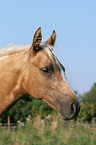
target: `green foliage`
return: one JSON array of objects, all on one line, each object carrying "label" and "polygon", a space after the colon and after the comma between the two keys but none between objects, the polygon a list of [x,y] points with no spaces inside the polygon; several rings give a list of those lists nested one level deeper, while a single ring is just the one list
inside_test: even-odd
[{"label": "green foliage", "polygon": [[94,84],[90,91],[86,93],[83,95],[81,95],[79,96],[81,104],[81,109],[79,115],[78,120],[81,120],[82,117],[82,120],[87,121],[91,121],[92,119],[92,117],[96,117],[96,83],[94,83]]},{"label": "green foliage", "polygon": [[87,104],[82,103],[84,104],[81,104],[81,108],[78,119],[80,122],[81,118],[83,121],[89,121],[89,123],[94,115],[94,108],[95,108],[93,103],[89,104],[85,103]]},{"label": "green foliage", "polygon": [[95,106],[96,108],[96,83],[94,83],[94,84],[90,91],[84,94],[83,102],[86,103],[90,103],[88,104],[93,103]]}]

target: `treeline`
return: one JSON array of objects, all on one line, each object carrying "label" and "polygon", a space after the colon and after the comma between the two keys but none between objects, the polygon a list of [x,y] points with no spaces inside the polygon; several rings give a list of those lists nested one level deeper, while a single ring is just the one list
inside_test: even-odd
[{"label": "treeline", "polygon": [[[33,118],[37,116],[39,114],[42,119],[49,115],[50,113],[51,115],[55,113],[55,114],[58,113],[49,106],[41,101],[38,100],[33,98],[33,97],[26,95],[24,96],[23,96],[21,100],[7,113],[3,116],[2,117],[0,120],[0,122],[4,123],[8,122],[7,121],[8,114],[10,116],[10,120],[12,123],[16,123],[17,121],[26,122],[26,120],[29,115]],[[85,123],[85,121],[91,122],[93,118],[96,118],[96,83],[94,83],[90,91],[82,95],[79,95],[80,105],[81,103],[81,108],[78,118],[75,120],[81,121],[82,119]]]}]

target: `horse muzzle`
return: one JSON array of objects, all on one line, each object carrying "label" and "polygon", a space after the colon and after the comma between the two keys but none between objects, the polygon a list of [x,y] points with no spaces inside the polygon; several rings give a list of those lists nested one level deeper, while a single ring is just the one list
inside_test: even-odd
[{"label": "horse muzzle", "polygon": [[59,110],[61,116],[64,120],[68,120],[76,118],[78,116],[80,109],[80,103],[78,102],[79,103],[72,102],[68,103],[64,103],[61,105],[60,103]]}]

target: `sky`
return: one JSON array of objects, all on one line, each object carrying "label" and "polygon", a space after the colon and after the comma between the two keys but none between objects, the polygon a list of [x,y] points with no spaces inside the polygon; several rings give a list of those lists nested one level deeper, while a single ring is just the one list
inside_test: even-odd
[{"label": "sky", "polygon": [[43,39],[43,41],[46,41],[51,35],[53,30],[57,31],[56,32],[57,37],[55,46],[59,54],[59,58],[64,66],[66,70],[66,73],[67,79],[69,83],[74,90],[78,91],[79,94],[83,94],[91,89],[92,85],[96,82],[96,0],[46,0],[10,0],[0,0],[0,48],[4,47],[13,42],[17,44],[21,44],[25,45],[30,43],[31,45],[34,34],[38,27],[42,27],[41,28]]}]

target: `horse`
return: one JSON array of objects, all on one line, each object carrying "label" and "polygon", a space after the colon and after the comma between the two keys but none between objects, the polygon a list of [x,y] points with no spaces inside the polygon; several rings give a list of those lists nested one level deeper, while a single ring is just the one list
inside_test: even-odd
[{"label": "horse", "polygon": [[[0,57],[0,116],[1,116],[8,111],[25,95],[30,95],[35,98],[41,100],[49,105],[54,109],[59,112],[60,115],[63,119],[68,120],[72,119],[77,117],[80,110],[80,106],[79,101],[77,97],[74,92],[69,87],[69,86],[63,76],[65,76],[65,69],[63,65],[60,62],[53,51],[56,49],[54,48],[56,37],[56,33],[54,30],[51,36],[45,43],[41,43],[42,39],[41,28],[40,26],[35,33],[33,39],[32,45],[29,48],[20,50],[9,50],[7,53],[3,54],[1,50]],[[6,49],[5,52],[7,51]]]}]

